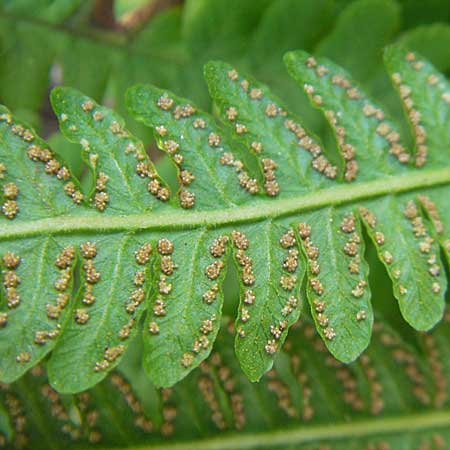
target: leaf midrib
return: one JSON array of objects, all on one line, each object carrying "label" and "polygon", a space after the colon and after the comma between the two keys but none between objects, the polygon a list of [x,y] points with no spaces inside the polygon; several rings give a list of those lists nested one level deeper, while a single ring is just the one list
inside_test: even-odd
[{"label": "leaf midrib", "polygon": [[415,171],[408,174],[384,177],[379,179],[353,184],[342,184],[315,192],[281,199],[256,200],[250,204],[232,208],[203,211],[172,210],[165,212],[111,216],[95,213],[91,215],[75,216],[63,216],[26,222],[18,222],[14,221],[0,226],[0,241],[38,235],[92,231],[99,233],[133,230],[164,230],[191,229],[205,226],[210,228],[237,223],[256,222],[270,218],[274,219],[280,217],[292,215],[303,211],[319,209],[326,206],[339,205],[382,196],[389,194],[394,194],[442,185],[450,184],[450,166],[441,169]]},{"label": "leaf midrib", "polygon": [[409,433],[413,430],[414,434],[431,430],[436,431],[441,428],[445,429],[450,426],[450,411],[435,412],[435,411],[376,419],[369,419],[348,423],[318,425],[311,425],[289,429],[267,432],[245,433],[241,432],[211,439],[157,445],[142,445],[130,447],[135,450],[233,450],[237,448],[241,450],[257,448],[274,448],[291,445],[329,440],[337,440],[341,441],[346,439],[353,440],[359,438],[378,435],[384,438],[392,434]]}]

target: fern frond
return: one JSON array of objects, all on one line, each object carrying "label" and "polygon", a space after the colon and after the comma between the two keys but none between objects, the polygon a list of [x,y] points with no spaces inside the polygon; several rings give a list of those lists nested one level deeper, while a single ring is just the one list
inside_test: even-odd
[{"label": "fern frond", "polygon": [[303,280],[314,323],[327,348],[339,360],[349,364],[361,354],[370,342],[373,320],[363,228],[367,230],[388,273],[405,320],[418,330],[430,330],[443,316],[447,281],[439,246],[449,255],[449,212],[445,201],[450,175],[448,164],[450,92],[448,81],[420,56],[396,46],[387,50],[386,60],[412,124],[415,149],[407,149],[396,124],[340,66],[298,51],[285,56],[288,70],[302,85],[315,107],[323,112],[335,135],[337,150],[327,148],[265,86],[221,62],[207,64],[205,71],[209,89],[224,125],[220,127],[213,118],[187,100],[147,84],[130,88],[126,99],[131,115],[154,130],[158,146],[169,155],[178,172],[179,190],[172,195],[145,152],[142,142],[133,136],[118,115],[72,88],[55,88],[51,100],[63,133],[71,142],[79,143],[94,180],[91,187],[83,190],[58,155],[30,129],[4,109],[0,117],[2,208],[0,234],[3,278],[0,341],[0,379],[12,383],[50,353],[48,365],[50,383],[58,392],[80,392],[100,382],[121,360],[145,312],[143,366],[156,386],[172,386],[207,358],[219,329],[223,302],[222,286],[228,260],[235,261],[242,295],[236,321],[235,349],[242,369],[253,382],[269,370],[306,300],[301,293]]}]

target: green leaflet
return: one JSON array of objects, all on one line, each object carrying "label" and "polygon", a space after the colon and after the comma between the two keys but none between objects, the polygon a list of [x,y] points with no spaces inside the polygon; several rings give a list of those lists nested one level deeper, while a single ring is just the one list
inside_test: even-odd
[{"label": "green leaflet", "polygon": [[338,359],[344,362],[351,362],[364,350],[370,340],[373,317],[368,282],[368,266],[364,259],[364,243],[359,222],[350,208],[327,208],[315,213],[302,215],[297,229],[307,261],[308,271],[308,279],[307,294],[316,326],[332,354]]},{"label": "green leaflet", "polygon": [[420,203],[426,214],[433,224],[433,227],[437,235],[439,242],[448,262],[450,261],[450,238],[448,232],[448,227],[450,223],[450,217],[447,215],[441,215],[438,210],[436,205],[445,203],[449,192],[448,185],[434,190],[425,191],[423,195],[419,197]]},{"label": "green leaflet", "polygon": [[68,448],[82,448],[95,443],[100,448],[139,446],[178,448],[265,448],[318,448],[325,445],[332,449],[360,449],[371,445],[410,450],[426,445],[439,450],[448,439],[449,376],[448,349],[449,322],[443,322],[431,332],[423,335],[416,334],[418,346],[408,344],[380,318],[375,321],[373,340],[359,360],[349,365],[342,364],[329,354],[308,318],[304,319],[291,331],[273,368],[256,384],[248,382],[231,350],[233,338],[226,319],[211,356],[197,369],[172,389],[157,389],[144,378],[140,365],[139,350],[129,357],[106,379],[90,390],[74,395],[61,394],[50,388],[43,365],[36,367],[22,379],[10,385],[2,384],[0,388],[0,439],[14,448],[59,449],[62,443]]},{"label": "green leaflet", "polygon": [[[285,196],[326,185],[326,178],[320,175],[320,171],[314,162],[320,159],[326,161],[320,141],[305,129],[297,118],[286,111],[284,105],[264,86],[252,79],[235,71],[232,66],[218,62],[210,62],[205,67],[205,75],[212,98],[219,108],[222,121],[240,144],[257,157],[264,184],[264,189],[268,195],[276,195],[280,192]],[[334,178],[336,169],[331,162],[322,171],[330,178]]]},{"label": "green leaflet", "polygon": [[[156,207],[160,200],[166,201],[170,195],[167,188],[163,188],[152,163],[146,154],[143,144],[131,135],[124,127],[123,119],[109,109],[97,105],[93,100],[70,88],[55,88],[52,93],[52,104],[60,122],[61,130],[67,139],[82,146],[84,159],[91,170],[96,183],[92,190],[91,199],[98,210],[112,214],[127,213],[130,204],[136,205],[139,211],[147,211]],[[155,185],[155,190],[150,190],[148,186],[152,181]],[[151,179],[147,184],[144,179]]]},{"label": "green leaflet", "polygon": [[[236,323],[237,332],[235,345],[242,369],[252,381],[257,381],[273,365],[273,357],[286,337],[288,328],[297,320],[300,312],[299,290],[303,277],[304,269],[299,268],[298,251],[295,247],[294,232],[285,226],[269,222],[240,228],[240,232],[232,229],[219,229],[213,232],[204,230],[194,233],[168,235],[176,250],[181,248],[181,255],[174,251],[173,258],[177,268],[171,276],[164,276],[160,269],[155,270],[159,291],[154,293],[150,311],[145,322],[144,347],[148,355],[144,361],[144,367],[152,380],[158,386],[172,386],[210,354],[210,345],[219,330],[223,298],[221,287],[225,274],[225,260],[231,244],[241,286],[241,302]],[[187,260],[190,266],[185,267]]]},{"label": "green leaflet", "polygon": [[[21,121],[14,120],[14,126],[10,126],[13,119],[11,113],[5,107],[1,107],[0,136],[1,141],[0,154],[2,164],[0,172],[2,187],[9,186],[12,191],[8,193],[4,191],[5,198],[17,203],[15,208],[11,203],[9,214],[19,220],[35,219],[64,214],[69,214],[75,207],[74,202],[64,193],[63,184],[71,181],[74,193],[78,187],[78,183],[72,179],[70,172],[61,159],[56,156],[43,140],[39,139],[31,129]],[[15,196],[13,190],[17,190]]]},{"label": "green leaflet", "polygon": [[[393,155],[402,163],[408,162],[410,157],[402,142],[397,126],[386,115],[382,108],[368,98],[357,83],[341,68],[328,60],[320,58],[313,58],[305,52],[299,51],[286,54],[285,61],[289,72],[303,87],[313,106],[321,110],[333,131],[338,148],[344,161],[344,178],[347,182],[357,178],[369,179],[383,174],[402,171],[397,164],[393,164]],[[305,71],[305,66],[310,69]]]},{"label": "green leaflet", "polygon": [[[15,245],[8,245],[10,253],[3,257],[2,271],[5,289],[4,294],[4,300],[9,311],[2,314],[3,320],[8,322],[4,326],[0,343],[2,357],[0,364],[1,379],[8,382],[18,378],[47,354],[55,345],[57,339],[64,329],[69,316],[67,307],[72,293],[73,271],[75,264],[75,255],[61,258],[62,251],[65,243],[64,239],[57,240],[50,235],[42,239],[26,239],[18,241]],[[56,261],[59,256],[61,263]]]},{"label": "green leaflet", "polygon": [[[209,232],[203,228],[195,232],[175,233],[166,237],[172,241],[174,249],[172,257],[174,265],[173,273],[168,272],[164,273],[164,254],[158,263],[154,265],[155,278],[158,282],[158,289],[154,290],[144,327],[144,367],[153,383],[158,386],[171,386],[181,379],[209,355],[211,351],[211,344],[214,340],[220,327],[223,299],[221,285],[225,276],[224,257],[227,252],[227,246],[220,232]],[[216,239],[217,251],[214,256],[209,252]]]},{"label": "green leaflet", "polygon": [[[180,205],[184,208],[191,208],[195,204],[200,208],[212,209],[221,206],[229,206],[249,200],[249,195],[239,187],[239,183],[245,183],[238,176],[250,178],[242,161],[235,156],[230,144],[214,122],[213,118],[202,112],[197,113],[197,108],[186,100],[174,97],[166,92],[150,86],[142,86],[138,85],[128,91],[127,102],[129,110],[136,119],[154,128],[158,146],[169,154],[177,167],[180,183],[183,187],[178,193]],[[250,185],[250,179],[247,183],[247,191],[257,190],[257,180]]]},{"label": "green leaflet", "polygon": [[438,165],[444,163],[450,143],[450,135],[448,131],[448,125],[450,118],[450,85],[444,76],[439,73],[431,64],[417,56],[414,52],[409,52],[401,47],[388,47],[385,53],[385,62],[393,82],[401,97],[415,143],[415,165],[420,168],[426,162],[431,165]]},{"label": "green leaflet", "polygon": [[[269,220],[258,224],[240,228],[249,239],[248,249],[241,249],[237,239],[233,238],[235,259],[238,267],[241,291],[239,310],[236,322],[236,332],[235,349],[242,368],[251,381],[258,381],[264,373],[272,367],[274,354],[278,351],[287,335],[287,329],[298,320],[302,304],[300,297],[300,289],[305,271],[303,263],[300,259],[293,228],[287,226],[287,221],[275,222]],[[246,270],[248,266],[245,258],[250,258],[252,262],[250,275]],[[249,283],[248,276],[256,278],[254,283]]]},{"label": "green leaflet", "polygon": [[72,245],[79,247],[81,272],[80,289],[72,308],[70,320],[58,345],[49,362],[49,376],[55,389],[64,392],[76,392],[88,388],[104,378],[108,371],[117,364],[136,332],[136,326],[144,309],[152,274],[148,264],[151,251],[145,236],[136,237],[131,234],[112,234],[99,237],[86,235],[76,241],[72,240]]},{"label": "green leaflet", "polygon": [[[116,113],[71,88],[55,88],[51,99],[65,138],[80,146],[95,182],[84,192],[59,157],[29,127],[14,119],[5,108],[0,118],[1,189],[0,246],[2,277],[0,322],[1,380],[11,382],[48,355],[49,383],[60,392],[76,393],[98,384],[122,359],[145,313],[141,361],[155,386],[168,388],[182,379],[210,355],[220,324],[226,263],[233,258],[241,292],[235,327],[235,350],[241,367],[251,381],[259,380],[273,365],[291,326],[295,324],[305,303],[300,291],[305,285],[314,323],[326,347],[341,362],[352,363],[369,344],[373,320],[362,221],[387,269],[404,318],[417,330],[429,330],[442,318],[447,282],[438,244],[448,255],[449,218],[446,197],[449,180],[447,153],[440,139],[448,128],[447,82],[428,64],[412,67],[410,54],[396,48],[388,50],[390,68],[416,86],[421,77],[437,76],[441,82],[429,84],[424,98],[417,89],[410,90],[422,118],[433,109],[433,123],[421,119],[428,146],[426,155],[418,148],[414,155],[401,143],[397,125],[356,86],[345,71],[327,60],[316,59],[303,52],[292,52],[285,58],[289,71],[324,112],[334,130],[341,158],[334,166],[334,153],[320,144],[265,86],[222,63],[209,63],[205,70],[209,89],[229,130],[225,130],[211,117],[186,100],[150,85],[137,85],[126,94],[130,113],[154,131],[158,146],[169,155],[178,172],[178,190],[172,196],[139,142]],[[233,422],[233,413],[223,420]]]},{"label": "green leaflet", "polygon": [[398,198],[387,197],[381,201],[370,202],[360,210],[369,235],[376,246],[380,259],[385,266],[393,282],[394,294],[398,301],[403,317],[418,330],[427,330],[434,326],[442,316],[445,304],[445,294],[447,282],[440,256],[440,248],[435,239],[435,232],[430,230],[430,226],[424,220],[416,202],[407,196],[402,196]]}]

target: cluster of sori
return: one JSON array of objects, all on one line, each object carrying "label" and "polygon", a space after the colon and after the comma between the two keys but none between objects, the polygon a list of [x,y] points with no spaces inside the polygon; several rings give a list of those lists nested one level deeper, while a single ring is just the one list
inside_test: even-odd
[{"label": "cluster of sori", "polygon": [[[183,167],[184,157],[180,150],[180,144],[173,139],[168,139],[163,141],[163,149],[167,152],[178,167],[179,178],[183,187],[178,192],[179,201],[182,208],[189,209],[195,205],[195,194],[186,188],[196,179],[191,171]],[[190,117],[196,113],[196,109],[190,104],[174,106],[176,101],[166,94],[164,94],[157,99],[157,106],[165,111],[172,111],[173,117],[177,120]],[[155,127],[156,133],[162,137],[166,137],[168,133],[167,128],[163,125],[159,125]],[[204,129],[207,123],[201,118],[197,118],[193,124],[194,128],[199,128]]]},{"label": "cluster of sori", "polygon": [[[58,161],[52,151],[44,146],[36,137],[34,133],[23,125],[14,123],[12,117],[9,113],[4,113],[0,115],[0,122],[5,123],[11,133],[22,141],[27,145],[27,156],[31,161],[43,164],[45,173],[51,176],[55,176],[59,180],[67,183],[64,186],[64,190],[68,196],[72,199],[75,204],[80,204],[85,196],[77,189],[75,184],[70,180],[71,176],[69,169]],[[19,191],[19,186],[14,181],[7,181],[3,186],[3,194],[4,200],[2,206],[2,213],[9,219],[14,219],[18,214],[20,210],[18,201]],[[0,162],[0,180],[8,178],[8,173],[6,165]]]},{"label": "cluster of sori", "polygon": [[80,325],[83,325],[87,323],[90,317],[88,309],[95,303],[94,287],[99,281],[102,275],[97,270],[94,261],[97,255],[97,246],[95,242],[88,241],[80,245],[81,254],[83,261],[82,267],[84,274],[83,296],[82,301],[83,307],[75,309],[74,314],[75,322]]},{"label": "cluster of sori", "polygon": [[[228,235],[221,235],[213,240],[209,248],[209,253],[213,260],[204,270],[204,276],[214,284],[210,284],[208,290],[202,294],[202,298],[203,302],[208,305],[212,305],[216,299],[219,292],[219,285],[217,281],[225,267],[225,257],[229,240]],[[215,330],[217,330],[219,323],[216,323],[217,318],[214,313],[200,321],[197,334],[190,350],[184,353],[181,359],[182,366],[186,368],[191,367],[195,358],[202,350],[206,350],[210,348],[212,344],[208,336]]]},{"label": "cluster of sori", "polygon": [[[411,123],[416,145],[415,162],[416,167],[422,167],[426,163],[428,151],[427,144],[426,145],[427,135],[426,131],[421,121],[421,114],[415,107],[413,99],[411,97],[411,87],[403,82],[401,74],[396,72],[391,75],[391,77],[400,94],[404,106],[407,112],[409,122]],[[418,60],[416,56],[413,52],[409,52],[405,55],[405,59],[414,70],[419,71],[423,69],[424,63]],[[430,86],[438,85],[439,79],[436,75],[430,75],[427,79],[427,81]]]},{"label": "cluster of sori", "polygon": [[173,243],[169,239],[163,238],[158,241],[157,249],[160,259],[159,265],[160,271],[158,285],[158,294],[154,302],[153,309],[153,316],[154,320],[149,321],[148,330],[151,335],[158,335],[160,331],[160,328],[158,324],[158,319],[166,316],[166,301],[164,297],[171,293],[173,286],[170,281],[170,277],[176,268],[172,256],[174,249]]},{"label": "cluster of sori", "polygon": [[319,298],[324,294],[325,289],[322,283],[318,277],[320,273],[320,264],[318,263],[319,253],[319,249],[314,243],[311,238],[311,226],[304,222],[299,222],[297,228],[297,230],[302,242],[302,245],[306,254],[308,270],[312,276],[309,279],[309,284],[312,291],[317,297],[313,300],[314,310],[316,314],[315,318],[319,324],[323,329],[324,336],[329,340],[332,340],[336,335],[334,328],[329,325],[330,319],[325,313],[327,303]]},{"label": "cluster of sori", "polygon": [[[207,360],[202,362],[200,366],[201,374],[198,378],[197,385],[201,395],[211,411],[211,419],[218,429],[222,430],[231,426],[240,431],[246,425],[246,418],[244,408],[244,396],[239,392],[236,378],[230,368],[223,361],[219,353],[213,352]],[[221,389],[228,396],[232,415],[232,423],[228,423],[215,386],[215,379],[217,379]]]},{"label": "cluster of sori", "polygon": [[[13,219],[17,215],[19,211],[19,207],[17,202],[17,198],[19,193],[19,189],[17,185],[13,182],[8,182],[3,185],[3,194],[4,200],[2,205],[1,210],[4,216],[9,219]],[[7,171],[6,167],[4,163],[0,163],[0,180],[3,180],[5,178]]]},{"label": "cluster of sori", "polygon": [[[392,121],[386,118],[382,109],[374,105],[344,74],[336,73],[329,75],[329,69],[323,65],[319,65],[313,57],[309,57],[306,61],[306,66],[313,70],[318,79],[330,77],[331,84],[342,89],[344,94],[343,101],[351,101],[356,105],[360,106],[364,116],[374,121],[375,133],[387,141],[389,148],[389,152],[397,158],[399,162],[404,163],[409,162],[410,158],[409,154],[401,143],[401,137]],[[324,112],[327,119],[334,131],[338,144],[345,162],[345,168],[344,179],[347,181],[355,180],[358,173],[358,164],[355,159],[356,153],[356,148],[352,143],[347,141],[345,127],[340,124],[342,117],[342,111],[327,106]],[[304,84],[304,90],[316,106],[325,108],[323,96],[315,93],[315,87],[310,84]]]},{"label": "cluster of sori", "polygon": [[250,244],[246,235],[240,231],[234,230],[232,232],[232,242],[235,253],[235,257],[238,262],[241,280],[244,286],[243,297],[243,301],[240,308],[238,321],[244,324],[237,327],[237,333],[241,338],[245,338],[246,333],[243,325],[247,324],[251,317],[250,311],[252,305],[254,305],[257,299],[255,294],[251,287],[255,284],[256,280],[253,269],[253,260],[247,253]]},{"label": "cluster of sori", "polygon": [[[429,275],[433,277],[438,277],[441,273],[441,268],[439,264],[439,256],[434,253],[431,253],[431,246],[434,242],[434,238],[430,234],[426,226],[425,226],[423,217],[420,215],[417,204],[411,200],[407,204],[404,213],[405,216],[411,224],[412,230],[415,238],[419,240],[419,247],[420,251],[427,258],[428,270]],[[431,289],[433,293],[438,294],[441,290],[441,285],[436,281],[432,283]]]},{"label": "cluster of sori", "polygon": [[[8,309],[12,309],[18,307],[20,303],[20,295],[17,288],[21,281],[21,279],[17,272],[17,269],[21,261],[21,257],[12,252],[7,252],[2,256],[2,261],[4,269],[2,271],[3,285],[5,289],[7,305]],[[0,328],[6,327],[8,322],[8,312],[0,312]]]},{"label": "cluster of sori", "polygon": [[298,281],[296,272],[299,266],[299,251],[297,247],[297,243],[294,231],[290,228],[279,238],[279,245],[286,252],[282,264],[282,270],[279,281],[280,287],[287,293],[287,297],[282,307],[281,311],[282,319],[271,324],[269,328],[270,336],[264,348],[266,353],[270,355],[274,354],[279,348],[279,342],[283,335],[287,329],[289,324],[288,320],[293,311],[297,309],[299,301],[295,293],[293,293]]}]

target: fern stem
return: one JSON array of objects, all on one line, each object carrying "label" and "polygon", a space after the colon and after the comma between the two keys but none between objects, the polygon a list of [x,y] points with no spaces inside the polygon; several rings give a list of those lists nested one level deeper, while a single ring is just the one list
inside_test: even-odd
[{"label": "fern stem", "polygon": [[118,216],[101,215],[96,212],[81,216],[63,216],[26,222],[16,222],[8,223],[0,225],[0,241],[21,237],[62,233],[67,234],[87,231],[102,232],[135,231],[140,230],[191,229],[199,227],[214,227],[236,223],[253,222],[266,219],[292,215],[303,211],[319,209],[325,206],[353,203],[362,200],[386,195],[412,191],[450,183],[450,167],[436,170],[422,170],[406,175],[398,175],[356,184],[345,184],[311,193],[284,199],[255,201],[248,205],[232,208],[207,211],[186,211],[177,209],[166,213],[149,213],[136,215]]},{"label": "fern stem", "polygon": [[135,446],[131,449],[138,450],[233,450],[238,448],[242,450],[257,448],[275,448],[313,442],[332,440],[352,440],[359,438],[378,435],[384,438],[393,434],[418,433],[430,430],[436,431],[441,428],[446,428],[450,426],[450,412],[428,412],[419,414],[406,415],[401,417],[390,417],[382,419],[370,419],[357,422],[337,424],[332,426],[326,425],[310,426],[301,428],[259,433],[239,434],[233,434],[207,440],[178,443]]}]

